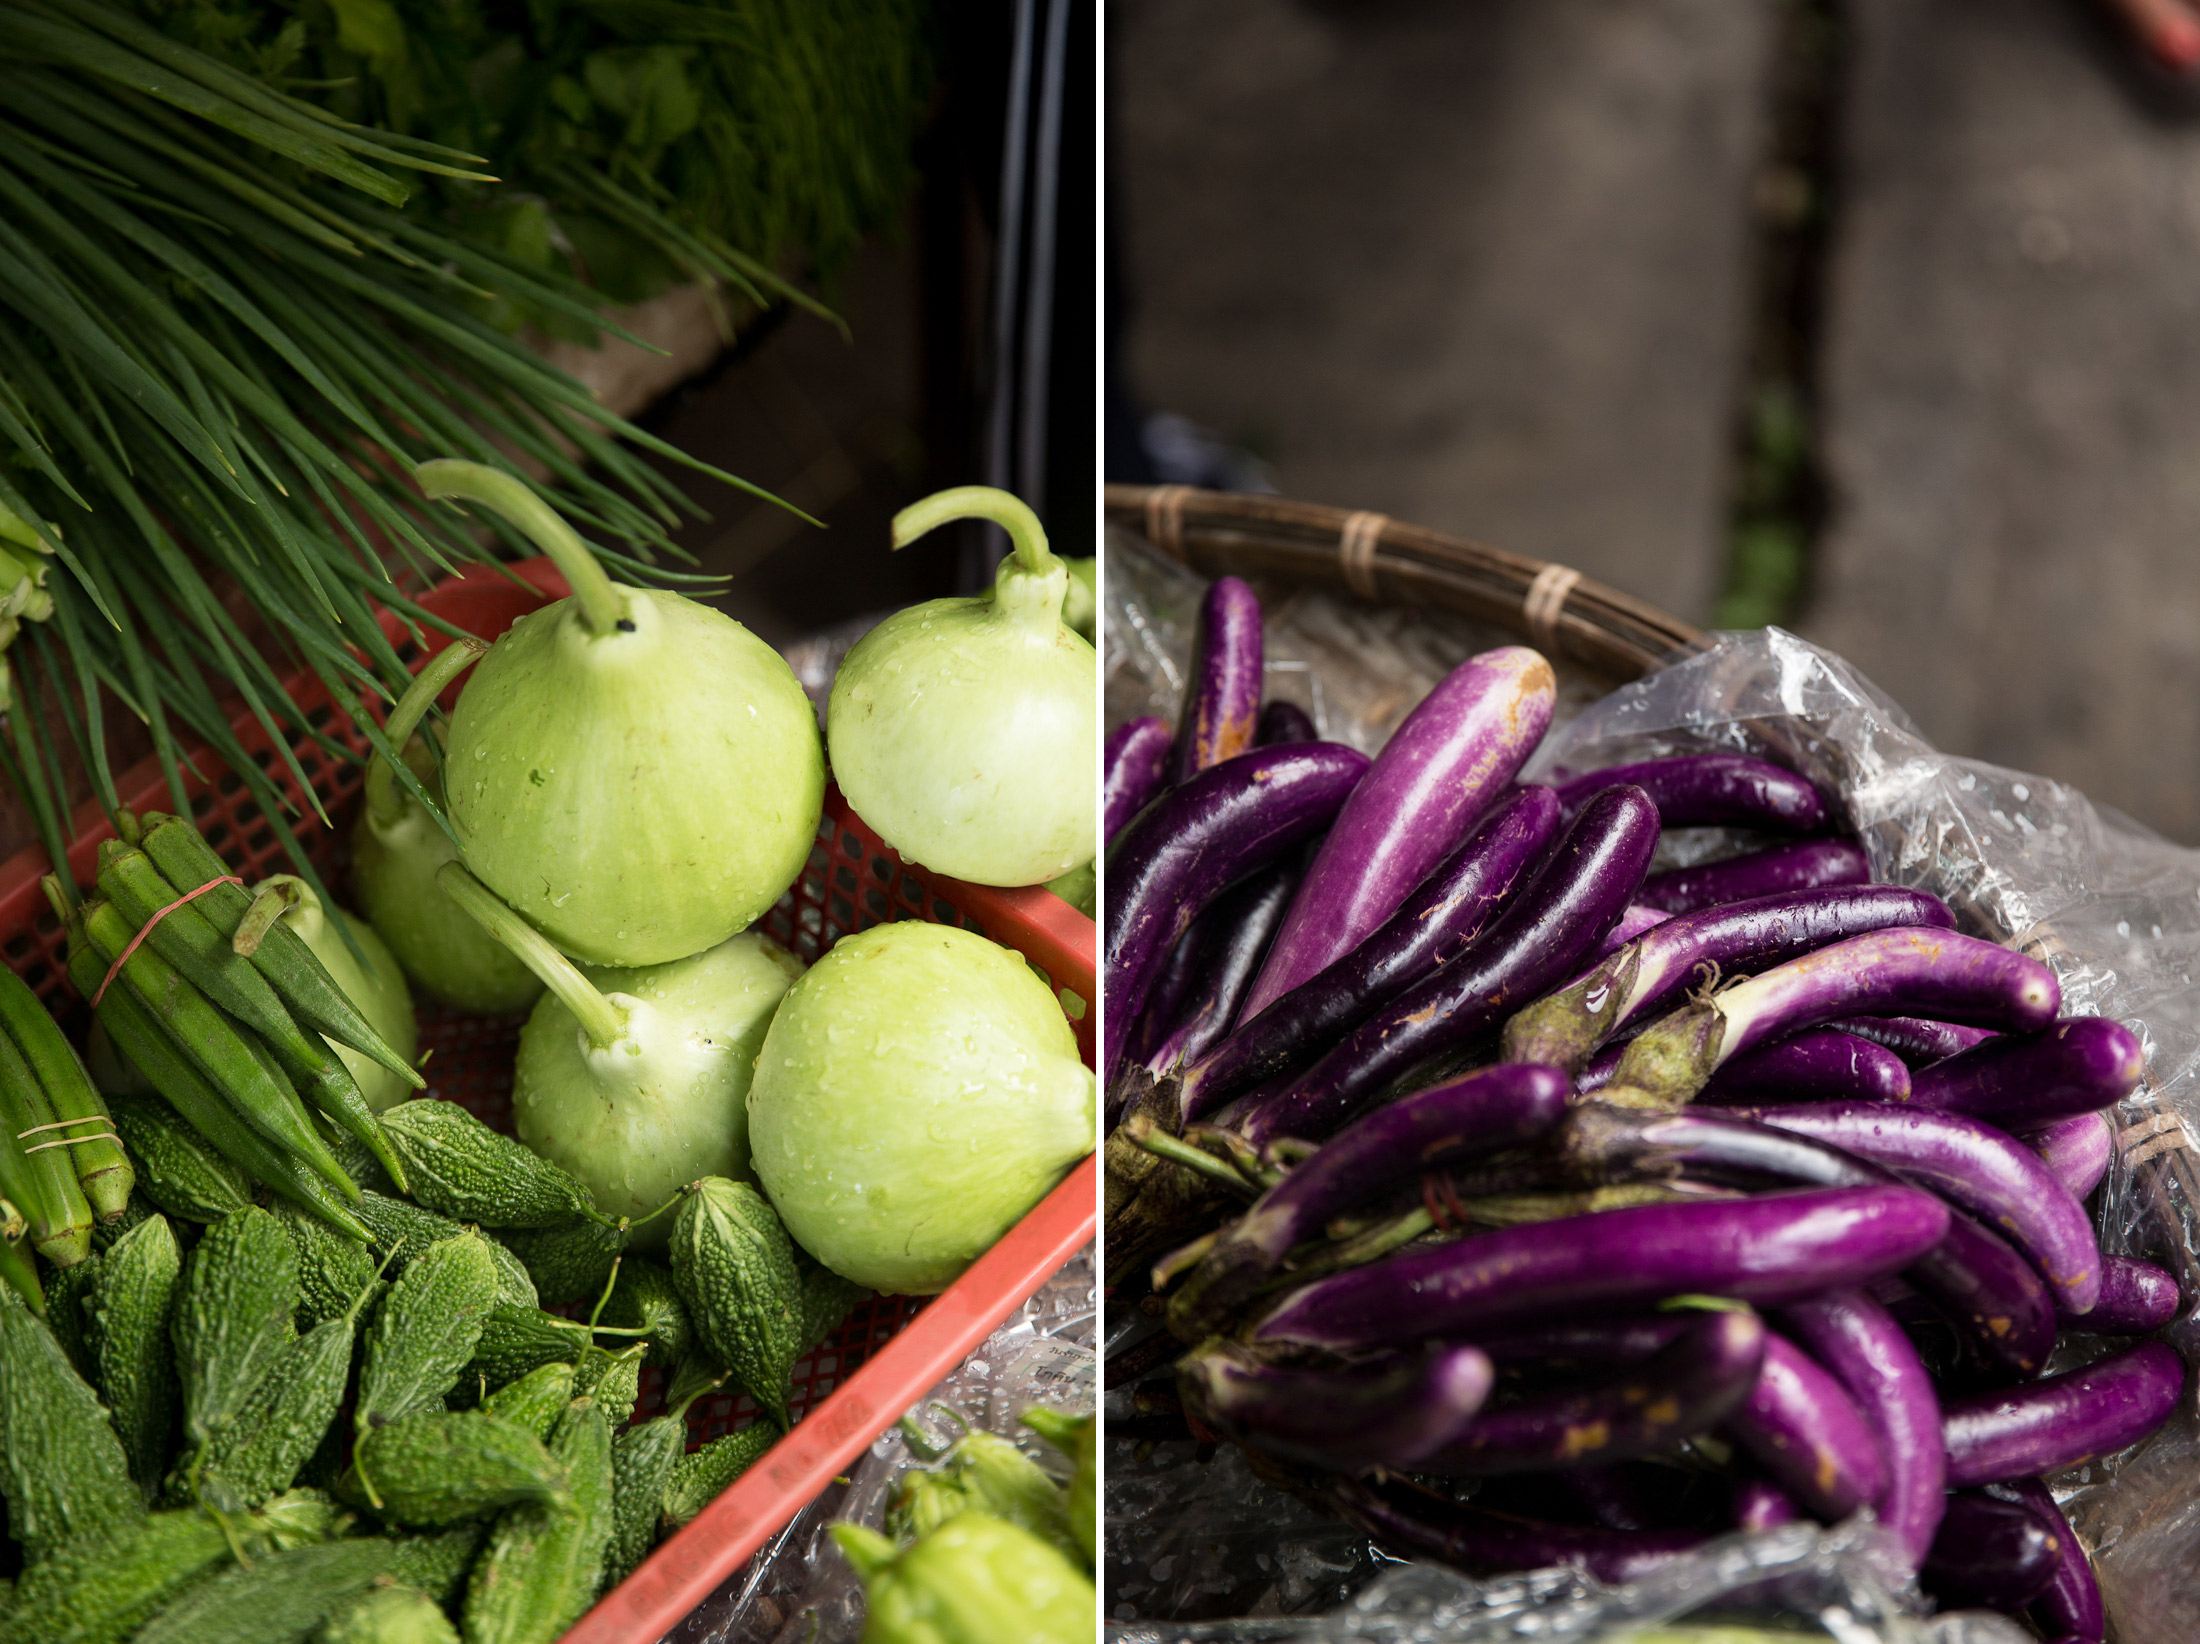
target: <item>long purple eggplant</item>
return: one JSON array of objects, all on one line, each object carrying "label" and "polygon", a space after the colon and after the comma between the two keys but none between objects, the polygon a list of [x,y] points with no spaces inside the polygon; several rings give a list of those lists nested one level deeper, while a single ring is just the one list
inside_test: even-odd
[{"label": "long purple eggplant", "polygon": [[1880,1497],[1886,1483],[1886,1464],[1876,1435],[1840,1382],[1799,1349],[1774,1333],[1768,1334],[1762,1366],[1746,1400],[1727,1417],[1722,1428],[1803,1509],[1830,1524]]},{"label": "long purple eggplant", "polygon": [[1998,1483],[2046,1474],[2125,1448],[2154,1432],[2169,1417],[2184,1388],[2184,1363],[2176,1351],[2162,1342],[2142,1342],[2092,1364],[2015,1388],[1996,1389],[1948,1401],[1942,1419],[1950,1485],[1960,1487]]},{"label": "long purple eggplant", "polygon": [[1106,863],[1107,879],[1103,1079],[1111,1079],[1129,1033],[1168,954],[1198,913],[1232,883],[1283,858],[1297,845],[1330,823],[1368,767],[1366,757],[1340,744],[1316,743],[1257,750],[1204,771],[1148,806],[1111,846]]},{"label": "long purple eggplant", "polygon": [[1856,845],[1843,840],[1821,839],[1784,844],[1753,852],[1653,874],[1645,881],[1639,900],[1677,915],[1738,901],[1811,889],[1867,884],[1870,878],[1870,861]]},{"label": "long purple eggplant", "polygon": [[1576,968],[1626,907],[1656,845],[1656,811],[1638,790],[1618,788],[1595,795],[1574,821],[1544,871],[1450,964],[1392,999],[1288,1085],[1253,1091],[1234,1108],[1231,1122],[1259,1146],[1280,1137],[1321,1139],[1377,1094],[1417,1077],[1431,1078],[1498,1025],[1509,1012]]},{"label": "long purple eggplant", "polygon": [[1295,703],[1279,699],[1268,702],[1262,709],[1256,727],[1255,746],[1270,746],[1319,740],[1319,731],[1310,714]]},{"label": "long purple eggplant", "polygon": [[1672,1451],[1680,1442],[1716,1427],[1749,1396],[1766,1353],[1766,1330],[1754,1312],[1719,1312],[1681,1320],[1670,1343],[1639,1363],[1617,1366],[1595,1385],[1532,1393],[1509,1404],[1486,1408],[1449,1441],[1422,1456],[1416,1470],[1441,1476],[1474,1476],[1602,1464]]},{"label": "long purple eggplant", "polygon": [[1502,1372],[1597,1371],[1611,1365],[1638,1362],[1669,1345],[1679,1330],[1684,1315],[1666,1312],[1591,1317],[1569,1317],[1477,1334],[1476,1342]]},{"label": "long purple eggplant", "polygon": [[1211,1112],[1220,1101],[1259,1082],[1293,1072],[1398,994],[1459,957],[1548,854],[1562,820],[1556,795],[1546,788],[1525,785],[1500,801],[1459,848],[1423,881],[1388,920],[1357,947],[1256,1015],[1239,1023],[1211,1053],[1182,1073],[1178,1089],[1179,1111],[1187,1124]]},{"label": "long purple eggplant", "polygon": [[1557,791],[1569,810],[1577,809],[1592,794],[1618,784],[1632,784],[1643,788],[1656,804],[1664,827],[1735,826],[1805,834],[1820,830],[1826,819],[1825,799],[1811,783],[1794,772],[1762,760],[1736,754],[1710,753],[1672,756],[1603,768],[1563,782]]},{"label": "long purple eggplant", "polygon": [[1912,1077],[1906,1065],[1892,1051],[1832,1028],[1815,1028],[1759,1047],[1729,1061],[1714,1074],[1696,1099],[1716,1104],[1756,1103],[1781,1104],[1850,1100],[1901,1102],[1910,1098]]},{"label": "long purple eggplant", "polygon": [[1185,1357],[1176,1370],[1186,1412],[1199,1427],[1291,1459],[1352,1472],[1374,1467],[1413,1469],[1469,1429],[1491,1390],[1491,1362],[1475,1347],[1441,1346],[1420,1353],[1392,1355],[1336,1369],[1312,1369],[1275,1363],[1239,1344],[1213,1339]]},{"label": "long purple eggplant", "polygon": [[1166,782],[1173,735],[1167,723],[1159,717],[1149,716],[1125,722],[1108,735],[1104,748],[1103,803],[1103,839],[1111,843],[1127,823],[1158,795]]},{"label": "long purple eggplant", "polygon": [[1594,959],[1600,962],[1655,927],[1670,920],[1673,916],[1661,910],[1632,902],[1601,943]]},{"label": "long purple eggplant", "polygon": [[1744,901],[1670,917],[1566,987],[1520,1011],[1506,1026],[1503,1044],[1507,1060],[1548,1062],[1577,1071],[1596,1050],[1627,1028],[1678,1002],[1688,989],[1792,960],[1840,941],[1879,930],[1906,927],[1953,928],[1953,917],[1943,902],[1928,893],[1886,885],[1808,890]]},{"label": "long purple eggplant", "polygon": [[[1570,1110],[1552,1144],[1568,1163],[1568,1181],[1686,1181],[1739,1188],[1890,1186],[1901,1180],[1885,1167],[1822,1141],[1728,1114],[1692,1110],[1669,1114],[1587,1102]],[[2057,1324],[2053,1300],[2032,1265],[2003,1239],[1961,1213],[1950,1212],[1946,1235],[1908,1267],[1905,1274],[1980,1361],[2006,1377],[2036,1375],[2054,1345]]]},{"label": "long purple eggplant", "polygon": [[1920,1070],[1912,1081],[1912,1099],[1921,1106],[1968,1114],[2008,1129],[2025,1129],[2111,1106],[2135,1089],[2144,1071],[2144,1052],[2136,1036],[2118,1022],[2097,1016],[2063,1019],[2039,1034],[2000,1036]]},{"label": "long purple eggplant", "polygon": [[1223,893],[1195,921],[1172,950],[1149,995],[1131,1054],[1158,1077],[1204,1054],[1223,1039],[1296,888],[1304,863],[1293,855],[1246,878]]},{"label": "long purple eggplant", "polygon": [[1916,1017],[1896,1016],[1866,1016],[1837,1020],[1832,1025],[1896,1052],[1915,1070],[1964,1052],[1996,1036],[1991,1030]]},{"label": "long purple eggplant", "polygon": [[1622,1531],[1550,1523],[1481,1509],[1402,1479],[1336,1479],[1325,1492],[1334,1509],[1396,1556],[1429,1560],[1479,1575],[1562,1566],[1576,1567],[1599,1581],[1618,1583],[1636,1579],[1675,1556],[1703,1544],[1704,1535],[1684,1530]]},{"label": "long purple eggplant", "polygon": [[2023,1506],[2036,1517],[2058,1545],[2054,1575],[2030,1607],[2030,1616],[2051,1644],[2102,1644],[2106,1631],[2105,1608],[2098,1582],[2080,1539],[2046,1487],[2035,1478],[1992,1486],[1993,1494]]},{"label": "long purple eggplant", "polygon": [[2044,1164],[2080,1202],[2089,1197],[2105,1175],[2114,1154],[2114,1132],[2105,1114],[2080,1114],[2024,1134],[2022,1139],[2033,1148]]},{"label": "long purple eggplant", "polygon": [[1263,637],[1261,605],[1251,586],[1235,576],[1223,576],[1209,585],[1202,601],[1171,760],[1171,781],[1180,784],[1200,771],[1240,755],[1253,747],[1263,690]]},{"label": "long purple eggplant", "polygon": [[2082,1316],[2065,1316],[2072,1327],[2095,1334],[2150,1335],[2173,1321],[2183,1304],[2177,1277],[2158,1265],[2128,1257],[2109,1255],[2102,1257],[2102,1286],[2095,1306]]},{"label": "long purple eggplant", "polygon": [[1691,1097],[1723,1063],[1758,1045],[1846,1015],[1923,1007],[1939,1017],[2018,1031],[2041,1030],[2054,1020],[2060,1001],[2059,987],[2048,967],[2010,949],[1945,930],[1914,927],[1878,930],[1836,942],[1737,983],[1703,1002],[1684,1007],[1654,1022],[1629,1045],[1610,1088],[1629,1088],[1652,1100],[1674,1105]]},{"label": "long purple eggplant", "polygon": [[2014,1615],[2041,1594],[2056,1575],[2063,1539],[2027,1505],[1975,1491],[1957,1491],[1949,1497],[1942,1523],[1920,1572],[1920,1583],[1943,1609],[1983,1607]]},{"label": "long purple eggplant", "polygon": [[1378,1109],[1349,1125],[1294,1169],[1223,1233],[1171,1300],[1172,1319],[1184,1320],[1232,1307],[1279,1267],[1294,1247],[1317,1236],[1327,1223],[1401,1181],[1475,1155],[1526,1142],[1550,1129],[1566,1111],[1569,1083],[1557,1069],[1510,1064],[1484,1069]]},{"label": "long purple eggplant", "polygon": [[1253,1337],[1350,1351],[1396,1345],[1400,1334],[1453,1339],[1584,1308],[1645,1306],[1679,1294],[1711,1294],[1768,1305],[1857,1284],[1907,1266],[1945,1235],[1949,1213],[1933,1196],[1897,1186],[1772,1194],[1741,1200],[1656,1204],[1507,1228],[1428,1248],[1412,1249],[1316,1282],[1288,1296],[1253,1328]]},{"label": "long purple eggplant", "polygon": [[1931,1112],[1897,1104],[1840,1102],[1739,1111],[1766,1124],[1812,1138],[1887,1167],[1938,1192],[2010,1236],[2040,1271],[2062,1309],[2080,1315],[2093,1307],[2101,1286],[2101,1254],[2086,1210],[2026,1146],[1996,1128],[1958,1114]]},{"label": "long purple eggplant", "polygon": [[1541,654],[1517,646],[1484,653],[1460,665],[1434,687],[1395,730],[1320,849],[1244,1008],[1256,1014],[1354,948],[1382,924],[1511,781],[1547,729],[1555,698],[1555,675]]},{"label": "long purple eggplant", "polygon": [[1782,1316],[1783,1327],[1848,1390],[1876,1434],[1889,1470],[1886,1487],[1874,1505],[1881,1522],[1894,1537],[1912,1571],[1921,1565],[1942,1521],[1948,1480],[1940,1408],[1932,1381],[1911,1342],[1888,1312],[1860,1291],[1826,1295],[1789,1307]]}]

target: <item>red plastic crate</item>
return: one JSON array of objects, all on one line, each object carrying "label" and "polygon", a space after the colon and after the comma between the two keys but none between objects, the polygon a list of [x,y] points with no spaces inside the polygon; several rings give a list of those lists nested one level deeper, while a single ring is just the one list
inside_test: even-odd
[{"label": "red plastic crate", "polygon": [[[568,1644],[633,1644],[662,1637],[753,1554],[1094,1235],[1098,1167],[1089,1157],[949,1289],[934,1299],[879,1297],[859,1306],[832,1337],[796,1365],[791,1392],[795,1426],[756,1465],[612,1592],[568,1634]],[[962,925],[1022,953],[1060,992],[1088,1064],[1094,1056],[1095,925],[1043,889],[1001,890],[942,879],[900,860],[829,787],[818,837],[800,880],[759,925],[809,963],[842,936],[894,918]],[[510,1067],[522,1016],[469,1017],[420,1000],[421,1051],[429,1095],[458,1101],[499,1129],[510,1131]],[[34,847],[0,867],[0,952],[66,1022],[81,1025],[82,1007],[66,986],[59,927],[36,884],[45,859]],[[420,603],[460,628],[488,639],[566,587],[546,560],[476,571],[438,586]],[[212,845],[247,879],[288,868],[281,845],[238,779],[200,751],[197,764],[216,775],[193,788],[193,812]],[[306,810],[307,854],[341,888],[349,824],[362,773],[304,739],[294,749],[339,827],[322,830]],[[748,1399],[715,1394],[690,1408],[691,1445],[746,1423],[758,1414]],[[75,816],[69,866],[80,884],[93,879],[98,844],[113,832],[94,804]],[[357,748],[360,739],[314,680],[292,680],[293,696],[322,731]],[[277,787],[297,801],[304,797],[258,725],[241,715],[234,729]],[[148,759],[117,782],[125,805],[145,811],[171,803],[157,766]],[[661,1373],[645,1372],[639,1420],[661,1406]],[[416,664],[447,642],[434,633],[407,658]],[[385,629],[401,644],[399,623],[385,616]]]}]

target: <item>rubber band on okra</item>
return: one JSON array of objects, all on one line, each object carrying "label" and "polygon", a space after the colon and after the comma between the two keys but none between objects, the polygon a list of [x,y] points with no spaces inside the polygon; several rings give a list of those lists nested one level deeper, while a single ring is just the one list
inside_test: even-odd
[{"label": "rubber band on okra", "polygon": [[92,1123],[105,1124],[109,1122],[104,1114],[88,1114],[81,1116],[57,1120],[27,1128],[16,1133],[17,1139],[21,1140],[48,1130],[63,1129],[73,1125]]},{"label": "rubber band on okra", "polygon": [[120,1147],[120,1137],[110,1129],[94,1134],[58,1139],[22,1149],[25,1156],[41,1151],[107,1141],[113,1141]]},{"label": "rubber band on okra", "polygon": [[223,885],[231,884],[242,885],[244,880],[233,874],[215,878],[182,895],[153,913],[111,964],[89,1003],[95,1011],[125,964],[158,923],[173,912],[201,896]]}]

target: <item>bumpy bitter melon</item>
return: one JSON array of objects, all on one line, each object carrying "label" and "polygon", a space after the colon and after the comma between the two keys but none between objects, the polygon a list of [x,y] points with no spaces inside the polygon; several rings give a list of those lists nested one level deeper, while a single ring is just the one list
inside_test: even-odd
[{"label": "bumpy bitter melon", "polygon": [[140,1224],[100,1258],[85,1303],[89,1342],[98,1385],[128,1459],[131,1475],[148,1494],[157,1486],[169,1456],[178,1403],[178,1383],[171,1339],[171,1324],[183,1260],[169,1221],[157,1215]]},{"label": "bumpy bitter melon", "polygon": [[791,1369],[802,1348],[802,1285],[793,1242],[770,1204],[755,1187],[720,1177],[707,1177],[691,1186],[679,1209],[672,1238],[672,1271],[703,1348],[731,1371],[783,1428],[788,1422],[788,1385]]},{"label": "bumpy bitter melon", "polygon": [[511,1508],[499,1519],[469,1581],[463,1618],[469,1644],[550,1644],[588,1608],[600,1585],[613,1527],[611,1438],[609,1424],[592,1398],[573,1400],[553,1435],[550,1451],[567,1470],[571,1491],[567,1501]]}]

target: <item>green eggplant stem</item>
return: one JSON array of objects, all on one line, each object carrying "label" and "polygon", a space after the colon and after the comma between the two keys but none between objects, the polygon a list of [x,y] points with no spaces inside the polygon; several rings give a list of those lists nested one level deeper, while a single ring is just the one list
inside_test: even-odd
[{"label": "green eggplant stem", "polygon": [[623,594],[573,528],[527,482],[500,468],[460,459],[435,459],[416,465],[412,475],[430,500],[453,500],[488,507],[520,530],[556,564],[573,590],[573,597],[591,634],[611,634],[625,618],[626,604]]},{"label": "green eggplant stem", "polygon": [[484,886],[458,862],[450,862],[438,869],[437,881],[447,895],[528,968],[577,1019],[594,1047],[607,1050],[625,1034],[628,1017],[584,977],[578,968],[537,931]]},{"label": "green eggplant stem", "polygon": [[241,957],[249,958],[257,952],[267,934],[300,899],[304,883],[293,876],[277,875],[264,881],[254,889],[250,903],[231,939],[232,951]]},{"label": "green eggplant stem", "polygon": [[972,485],[949,488],[917,501],[898,512],[892,520],[892,546],[898,550],[944,524],[963,519],[981,519],[1000,525],[1009,535],[1015,557],[1026,572],[1043,573],[1061,562],[1048,548],[1044,527],[1032,509],[1016,496],[993,487]]},{"label": "green eggplant stem", "polygon": [[[386,739],[398,758],[402,753],[432,705],[455,678],[487,651],[487,645],[478,638],[457,638],[423,665],[389,712],[384,728]],[[386,757],[371,759],[365,779],[366,807],[373,820],[385,828],[396,825],[404,816],[405,796],[397,785],[393,759]]]},{"label": "green eggplant stem", "polygon": [[1207,1176],[1245,1196],[1254,1196],[1259,1190],[1229,1164],[1160,1128],[1145,1113],[1136,1113],[1123,1123],[1122,1130],[1127,1139],[1144,1151]]}]

